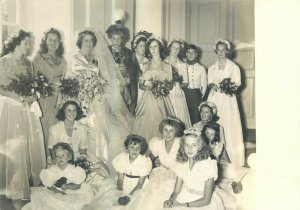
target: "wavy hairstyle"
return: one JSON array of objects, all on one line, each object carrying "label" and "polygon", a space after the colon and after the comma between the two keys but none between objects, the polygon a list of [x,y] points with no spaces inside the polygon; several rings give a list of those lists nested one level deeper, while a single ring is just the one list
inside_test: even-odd
[{"label": "wavy hairstyle", "polygon": [[68,100],[70,101],[65,102],[61,108],[59,110],[56,116],[56,118],[60,120],[60,121],[64,121],[65,119],[65,110],[68,105],[74,105],[76,107],[76,111],[77,111],[75,120],[78,120],[82,118],[83,116],[83,112],[79,105],[77,104],[78,103],[72,100]]},{"label": "wavy hairstyle", "polygon": [[175,137],[179,137],[183,135],[183,132],[185,128],[185,126],[182,121],[174,116],[168,116],[168,117],[162,120],[159,125],[159,129],[160,133],[163,133],[163,130],[164,126],[168,125],[174,127],[176,131]]},{"label": "wavy hairstyle", "polygon": [[148,145],[145,138],[139,135],[135,134],[130,134],[130,136],[129,134],[125,140],[124,145],[127,150],[128,148],[128,146],[132,144],[137,145],[135,144],[139,144],[141,149],[140,152],[141,155],[145,154],[148,148]]},{"label": "wavy hairstyle", "polygon": [[1,57],[6,55],[14,51],[16,47],[20,45],[23,40],[27,37],[30,37],[31,35],[31,33],[29,32],[27,32],[22,29],[19,30],[9,36],[5,42],[4,42],[2,51],[1,56]]},{"label": "wavy hairstyle", "polygon": [[199,110],[200,118],[202,121],[201,116],[201,114],[200,113],[202,108],[205,107],[209,108],[210,111],[212,115],[211,121],[217,122],[216,121],[220,118],[219,117],[216,113],[215,115],[214,112],[213,108],[206,103],[201,103],[198,108]]},{"label": "wavy hairstyle", "polygon": [[159,51],[160,57],[163,61],[166,57],[166,55],[164,46],[163,41],[162,43],[159,39],[152,37],[151,37],[147,40],[146,45],[145,57],[150,60],[152,59],[152,55],[149,48],[152,42],[156,41],[157,42],[159,46]]},{"label": "wavy hairstyle", "polygon": [[42,54],[48,53],[48,48],[46,43],[49,34],[56,34],[58,36],[59,42],[59,46],[57,50],[56,49],[56,54],[59,58],[63,58],[62,57],[64,53],[64,47],[62,41],[62,36],[58,29],[52,28],[51,28],[45,32],[40,44],[40,48],[39,53]]},{"label": "wavy hairstyle", "polygon": [[[220,142],[220,125],[218,123],[210,121],[211,122],[207,122],[204,126],[201,132],[201,136],[207,145],[209,145],[209,143],[216,144],[214,143]],[[207,128],[213,129],[215,132],[215,137],[210,143],[210,141],[207,137],[205,133],[206,129],[209,129]]]},{"label": "wavy hairstyle", "polygon": [[180,147],[177,154],[176,158],[179,163],[184,163],[188,161],[188,157],[184,150],[185,138],[189,136],[193,136],[193,137],[197,138],[198,141],[200,145],[200,148],[197,153],[193,159],[197,162],[198,161],[205,160],[211,157],[211,150],[210,148],[201,137],[195,134],[184,134],[180,143]]},{"label": "wavy hairstyle", "polygon": [[58,149],[64,150],[68,152],[71,158],[71,160],[69,160],[69,163],[73,163],[74,161],[74,153],[72,147],[71,148],[70,144],[62,142],[60,142],[58,143],[53,146],[53,151],[55,156],[57,150],[60,150]]},{"label": "wavy hairstyle", "polygon": [[86,35],[91,35],[93,40],[93,47],[95,47],[97,43],[97,38],[94,32],[90,30],[85,30],[81,32],[78,35],[78,36],[76,44],[79,49],[81,49],[83,37]]}]

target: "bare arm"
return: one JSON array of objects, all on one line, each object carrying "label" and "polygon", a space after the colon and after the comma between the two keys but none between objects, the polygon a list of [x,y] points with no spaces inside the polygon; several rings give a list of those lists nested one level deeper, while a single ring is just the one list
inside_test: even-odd
[{"label": "bare arm", "polygon": [[143,90],[151,90],[152,84],[150,81],[140,80],[139,83],[139,88]]},{"label": "bare arm", "polygon": [[70,183],[68,184],[63,184],[62,187],[63,190],[69,189],[70,190],[75,190],[80,189],[81,185],[82,184],[78,184]]},{"label": "bare arm", "polygon": [[164,208],[172,208],[174,204],[175,202],[176,204],[176,201],[177,197],[180,192],[182,187],[183,181],[181,178],[177,177],[176,180],[176,181],[173,192],[170,197],[169,199],[164,202]]},{"label": "bare arm", "polygon": [[135,191],[136,191],[142,188],[146,178],[148,177],[146,176],[142,176],[144,177],[140,177],[137,184],[134,189],[130,192],[130,195],[133,195]]},{"label": "bare arm", "polygon": [[124,178],[125,174],[123,173],[119,173],[118,171],[117,189],[119,190],[123,190],[123,186]]}]

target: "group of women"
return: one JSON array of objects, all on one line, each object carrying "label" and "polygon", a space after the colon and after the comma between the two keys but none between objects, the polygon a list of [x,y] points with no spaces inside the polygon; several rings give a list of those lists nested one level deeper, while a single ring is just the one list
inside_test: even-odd
[{"label": "group of women", "polygon": [[[130,177],[115,160],[124,150],[123,141],[131,134],[137,135],[124,144],[129,153],[129,166],[139,154],[148,156],[160,170],[152,170],[147,190],[136,195],[127,208],[135,209],[148,202],[150,207],[152,202],[158,203],[168,208],[177,206],[181,203],[176,201],[182,183],[187,184],[187,192],[180,197],[184,202],[188,196],[187,207],[208,206],[208,209],[223,209],[221,202],[212,189],[208,201],[199,201],[199,194],[207,196],[207,178],[212,184],[217,178],[216,164],[205,153],[199,152],[208,145],[213,156],[217,161],[223,160],[237,167],[244,166],[244,149],[240,116],[235,95],[228,95],[221,91],[219,83],[224,79],[229,78],[237,85],[241,84],[239,67],[229,59],[231,44],[222,38],[215,43],[215,51],[218,57],[216,63],[209,68],[207,74],[205,69],[199,62],[199,49],[191,43],[185,47],[183,40],[175,39],[169,42],[166,51],[164,43],[159,37],[145,31],[137,33],[132,40],[132,52],[125,47],[123,30],[107,30],[108,35],[113,45],[108,46],[103,36],[90,27],[76,33],[76,44],[72,61],[65,61],[62,35],[59,30],[52,28],[45,32],[38,51],[32,62],[27,58],[31,48],[31,33],[19,29],[6,40],[0,60],[0,86],[5,87],[19,74],[42,72],[55,89],[52,95],[38,100],[42,112],[41,123],[31,105],[37,99],[32,96],[21,97],[17,94],[4,88],[0,90],[0,166],[6,170],[0,170],[0,192],[13,200],[16,209],[20,208],[20,199],[30,198],[30,186],[38,186],[41,182],[39,177],[41,170],[57,164],[57,152],[53,151],[57,143],[63,142],[71,145],[75,159],[86,158],[101,165],[100,169],[96,173],[96,177],[91,184],[98,198],[108,195],[102,192],[111,184],[103,184],[109,173],[118,175],[118,181],[124,184],[120,176]],[[75,77],[84,81],[96,78],[109,84],[103,88],[104,95],[92,99],[85,97],[72,98],[62,94],[60,90],[61,80]],[[153,92],[153,85],[157,82],[172,82],[172,88],[164,95],[157,96]],[[195,190],[197,195],[191,201],[188,189],[194,183],[187,183],[188,176],[196,177],[200,176],[203,181]],[[191,171],[196,163],[198,170],[189,175],[180,173],[186,169],[173,167],[177,157],[181,163],[190,163]],[[143,175],[143,182],[136,185],[135,191],[141,188],[150,172],[151,166]],[[99,199],[95,200],[85,208],[89,209],[99,205]],[[150,146],[142,154],[140,142]],[[189,153],[189,147],[193,147],[197,144],[196,154]],[[210,205],[211,195],[216,202],[217,207]],[[201,132],[205,133],[207,140],[199,144],[204,138]],[[219,139],[211,142],[209,138],[214,139],[218,133]],[[207,101],[202,100],[209,89]],[[199,169],[206,171],[208,175],[200,173]],[[184,127],[188,129],[183,136]],[[169,199],[165,196],[173,194]],[[203,164],[197,165],[198,160]],[[153,191],[156,187],[161,190]],[[136,178],[134,173],[131,178]],[[159,195],[164,191],[164,196]],[[118,189],[124,189],[118,185]]]}]

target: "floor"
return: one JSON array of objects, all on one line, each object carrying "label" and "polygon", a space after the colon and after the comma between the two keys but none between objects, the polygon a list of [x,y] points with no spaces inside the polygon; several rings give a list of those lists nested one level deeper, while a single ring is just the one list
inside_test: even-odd
[{"label": "floor", "polygon": [[[251,153],[255,153],[256,151],[256,137],[255,130],[253,129],[249,129],[245,131],[245,141],[244,139],[245,145],[245,149],[246,159]],[[1,196],[0,194],[0,210],[16,210],[16,208],[14,208],[12,203],[11,200],[5,198],[5,196]],[[21,205],[23,206],[30,201],[28,200],[22,200]]]}]

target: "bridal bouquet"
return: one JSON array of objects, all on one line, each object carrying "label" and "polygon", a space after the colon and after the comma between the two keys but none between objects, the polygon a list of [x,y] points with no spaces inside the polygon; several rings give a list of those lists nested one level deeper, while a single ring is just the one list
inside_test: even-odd
[{"label": "bridal bouquet", "polygon": [[153,82],[152,80],[152,86],[151,91],[155,98],[161,97],[165,97],[169,95],[170,90],[172,90],[173,86],[173,82],[171,81],[166,80],[162,81],[158,80],[154,80]]},{"label": "bridal bouquet", "polygon": [[235,83],[233,81],[232,83],[230,78],[226,78],[222,80],[223,81],[219,83],[219,87],[221,90],[221,92],[231,96],[235,94],[236,94],[237,91],[239,86]]},{"label": "bridal bouquet", "polygon": [[48,80],[41,72],[37,72],[37,75],[35,76],[29,71],[27,71],[26,74],[22,73],[18,75],[16,75],[16,79],[11,79],[11,81],[7,86],[1,87],[5,90],[14,92],[18,94],[22,97],[29,97],[33,96],[37,98],[38,99],[41,97],[47,97],[53,95],[54,89],[53,89],[52,85],[49,84]]}]

